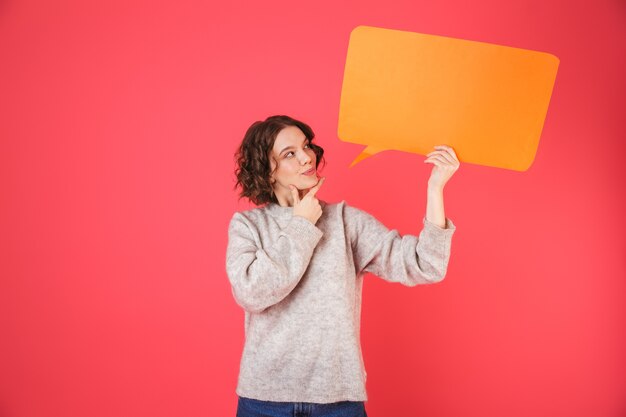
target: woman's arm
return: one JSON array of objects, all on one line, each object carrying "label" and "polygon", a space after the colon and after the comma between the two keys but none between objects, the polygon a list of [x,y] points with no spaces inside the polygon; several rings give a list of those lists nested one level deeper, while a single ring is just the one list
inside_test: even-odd
[{"label": "woman's arm", "polygon": [[347,238],[352,246],[356,273],[369,272],[387,281],[400,283],[407,286],[414,286],[420,284],[436,283],[444,279],[450,255],[451,241],[456,226],[448,218],[445,229],[432,224],[424,218],[422,230],[418,236],[409,234],[403,236],[395,229],[391,230],[369,213],[345,204],[343,216]]},{"label": "woman's arm", "polygon": [[445,184],[459,167],[459,162],[452,148],[445,146],[436,146],[434,151],[428,154],[425,162],[435,165],[428,180],[426,216],[423,221],[423,228],[419,236],[409,235],[402,236],[395,230],[390,230],[368,213],[346,206],[346,227],[354,247],[357,272],[371,272],[388,281],[401,283],[408,286],[441,281],[445,276],[450,255],[451,240],[456,227],[445,215],[443,193]]},{"label": "woman's arm", "polygon": [[429,186],[427,192],[426,219],[431,223],[442,228],[446,228],[443,193],[443,189]]},{"label": "woman's arm", "polygon": [[436,151],[430,152],[424,162],[433,164],[434,166],[428,181],[427,196],[426,220],[442,228],[446,228],[443,193],[444,187],[447,182],[456,171],[460,164],[458,159],[453,149],[447,146],[435,146]]},{"label": "woman's arm", "polygon": [[260,246],[255,224],[239,213],[235,213],[230,223],[226,259],[226,269],[234,297],[238,304],[248,312],[258,313],[284,299],[296,286],[302,277],[309,263],[315,248],[324,233],[304,217],[293,216],[289,223],[280,233],[276,241],[264,247]]}]

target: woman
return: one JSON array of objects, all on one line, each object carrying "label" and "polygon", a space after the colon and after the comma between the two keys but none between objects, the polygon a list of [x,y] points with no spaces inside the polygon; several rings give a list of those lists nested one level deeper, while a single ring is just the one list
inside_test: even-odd
[{"label": "woman", "polygon": [[318,167],[323,158],[324,149],[313,143],[314,134],[309,125],[286,116],[273,116],[249,126],[237,154],[237,186],[241,187],[241,195],[261,207],[234,213],[229,226],[226,268],[235,301],[245,310],[245,340],[236,392],[239,396],[237,417],[276,416],[367,416],[364,405],[367,398],[365,387],[366,375],[360,344],[360,318],[363,275],[370,272],[388,281],[410,286],[442,281],[446,273],[455,226],[444,214],[443,187],[460,165],[453,149],[440,145],[423,161],[434,165],[428,184],[427,208],[420,237],[411,235],[400,236],[396,230],[390,230],[368,213],[348,205],[345,200],[331,205],[316,197],[326,178],[318,178]]}]

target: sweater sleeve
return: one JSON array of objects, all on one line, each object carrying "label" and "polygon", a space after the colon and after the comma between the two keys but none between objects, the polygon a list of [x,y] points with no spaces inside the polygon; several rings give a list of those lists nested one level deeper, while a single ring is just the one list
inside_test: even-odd
[{"label": "sweater sleeve", "polygon": [[445,228],[440,227],[423,218],[423,227],[418,237],[408,234],[401,236],[397,230],[389,230],[373,216],[361,210],[346,205],[346,222],[351,239],[357,272],[370,272],[390,282],[398,282],[407,286],[439,282],[445,278],[450,255],[452,236],[457,227],[447,217]]},{"label": "sweater sleeve", "polygon": [[307,219],[299,216],[293,216],[290,221],[280,232],[277,239],[262,246],[256,226],[238,211],[233,216],[229,225],[226,259],[226,270],[236,302],[245,310],[253,313],[260,312],[284,299],[296,286],[306,270],[315,248],[324,233]]}]

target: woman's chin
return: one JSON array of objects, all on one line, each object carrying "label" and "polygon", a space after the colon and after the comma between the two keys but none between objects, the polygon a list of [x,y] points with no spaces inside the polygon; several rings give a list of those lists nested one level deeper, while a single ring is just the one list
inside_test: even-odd
[{"label": "woman's chin", "polygon": [[311,176],[310,179],[306,179],[300,183],[301,187],[298,188],[302,189],[307,189],[311,188],[317,184],[319,180],[318,179],[316,176]]}]

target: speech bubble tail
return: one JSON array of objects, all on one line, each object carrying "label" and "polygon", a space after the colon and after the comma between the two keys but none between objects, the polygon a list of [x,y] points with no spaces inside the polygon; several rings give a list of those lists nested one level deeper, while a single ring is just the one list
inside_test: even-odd
[{"label": "speech bubble tail", "polygon": [[355,165],[363,160],[372,156],[384,150],[385,149],[376,148],[371,146],[367,146],[352,162],[349,167],[350,168],[351,168]]}]

